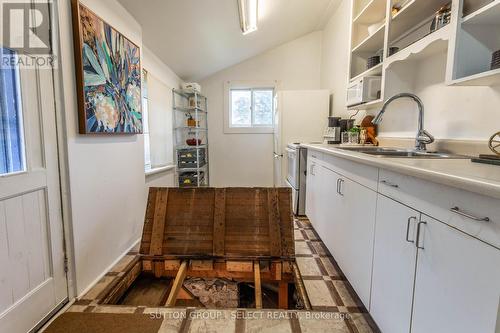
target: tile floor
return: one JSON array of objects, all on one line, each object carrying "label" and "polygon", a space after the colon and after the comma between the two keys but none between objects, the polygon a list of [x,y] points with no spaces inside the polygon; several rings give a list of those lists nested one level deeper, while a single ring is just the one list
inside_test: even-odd
[{"label": "tile floor", "polygon": [[318,332],[347,333],[375,333],[379,332],[370,316],[333,258],[306,218],[297,218],[294,227],[296,258],[313,311],[296,311],[237,309],[217,310],[187,308],[157,308],[105,305],[98,304],[101,297],[120,280],[126,270],[136,263],[138,256],[138,249],[134,249],[128,254],[109,272],[102,278],[100,282],[70,308],[68,312],[114,313],[123,315],[138,314],[156,314],[151,318],[163,320],[159,333],[172,332],[237,332],[268,332],[277,333],[284,332],[301,333]]}]

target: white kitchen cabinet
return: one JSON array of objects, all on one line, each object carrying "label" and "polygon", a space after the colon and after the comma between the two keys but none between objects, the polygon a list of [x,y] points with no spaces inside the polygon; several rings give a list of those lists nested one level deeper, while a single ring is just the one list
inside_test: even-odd
[{"label": "white kitchen cabinet", "polygon": [[330,204],[333,209],[331,218],[332,232],[325,236],[328,239],[333,236],[333,244],[329,245],[327,240],[327,245],[344,273],[367,309],[370,305],[370,299],[372,264],[376,206],[377,193],[376,192],[341,175],[338,175],[338,184],[336,180],[334,194],[330,199]]},{"label": "white kitchen cabinet", "polygon": [[422,220],[420,237],[417,263],[412,326],[412,333],[444,332],[463,333],[477,332],[486,333],[494,333],[497,322],[500,293],[500,251],[458,230],[431,218],[423,215]]},{"label": "white kitchen cabinet", "polygon": [[308,152],[306,182],[307,180],[306,193],[306,205],[305,209],[306,215],[315,228],[317,224],[318,208],[319,188],[319,178],[318,171],[319,165],[317,159],[313,157],[311,151]]},{"label": "white kitchen cabinet", "polygon": [[373,267],[370,313],[383,333],[401,333],[410,332],[413,292],[417,249],[415,245],[416,229],[417,224],[420,219],[420,213],[408,207],[382,195],[378,195],[375,233]]},{"label": "white kitchen cabinet", "polygon": [[337,192],[340,175],[329,169],[321,165],[320,171],[322,180],[319,184],[321,197],[319,199],[321,209],[321,213],[319,219],[319,224],[316,230],[326,246],[334,257],[340,259],[340,252],[342,249],[342,232],[341,228],[344,218],[343,214],[346,213],[342,207],[343,203]]}]

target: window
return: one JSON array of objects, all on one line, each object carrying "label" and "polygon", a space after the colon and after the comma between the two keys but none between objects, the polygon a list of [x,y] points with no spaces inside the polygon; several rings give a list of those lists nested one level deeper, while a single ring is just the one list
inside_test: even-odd
[{"label": "window", "polygon": [[[2,66],[0,69],[0,175],[25,171],[24,137],[23,132],[22,107],[20,94],[19,75],[19,70],[16,68]],[[15,52],[5,48],[0,48],[0,53],[4,56],[16,57]]]},{"label": "window", "polygon": [[230,89],[231,111],[231,115],[230,127],[273,127],[273,101],[274,89]]},{"label": "window", "polygon": [[224,129],[225,133],[272,133],[274,126],[274,99],[276,87],[276,81],[256,82],[234,81],[225,83],[225,94],[224,99],[225,103],[224,122]]},{"label": "window", "polygon": [[148,72],[145,70],[143,70],[142,95],[142,109],[143,129],[144,141],[145,163],[145,171],[152,169],[151,162],[150,136],[149,128],[148,99]]}]

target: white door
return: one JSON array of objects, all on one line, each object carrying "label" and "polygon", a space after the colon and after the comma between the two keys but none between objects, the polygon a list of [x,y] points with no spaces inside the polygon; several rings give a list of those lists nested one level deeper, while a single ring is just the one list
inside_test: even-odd
[{"label": "white door", "polygon": [[485,333],[492,333],[496,332],[500,292],[500,250],[499,250],[445,224],[426,216],[422,216],[421,232],[420,240],[418,245],[424,249],[418,249],[414,302],[414,308],[411,333],[443,332],[462,333],[480,332]]},{"label": "white door", "polygon": [[30,330],[67,299],[67,284],[64,266],[63,229],[61,214],[54,94],[51,70],[13,69],[1,71],[0,93],[2,105],[3,121],[0,125],[0,163],[0,210],[0,332],[26,332]]},{"label": "white door", "polygon": [[414,280],[417,251],[415,244],[415,234],[416,226],[420,218],[420,213],[412,209],[382,195],[378,196],[373,265],[370,313],[382,332],[387,333],[406,333],[410,332]]}]

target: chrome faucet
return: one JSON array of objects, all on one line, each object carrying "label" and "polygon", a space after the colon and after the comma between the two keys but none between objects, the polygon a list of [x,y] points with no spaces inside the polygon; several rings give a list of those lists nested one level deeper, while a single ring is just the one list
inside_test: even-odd
[{"label": "chrome faucet", "polygon": [[420,151],[426,151],[426,145],[434,142],[434,137],[424,129],[424,106],[422,100],[417,96],[413,94],[409,93],[400,93],[390,98],[385,102],[377,116],[373,119],[372,123],[376,125],[380,124],[382,120],[383,115],[385,112],[388,105],[397,99],[404,98],[409,98],[416,102],[419,110],[418,129],[415,141],[415,150]]}]

